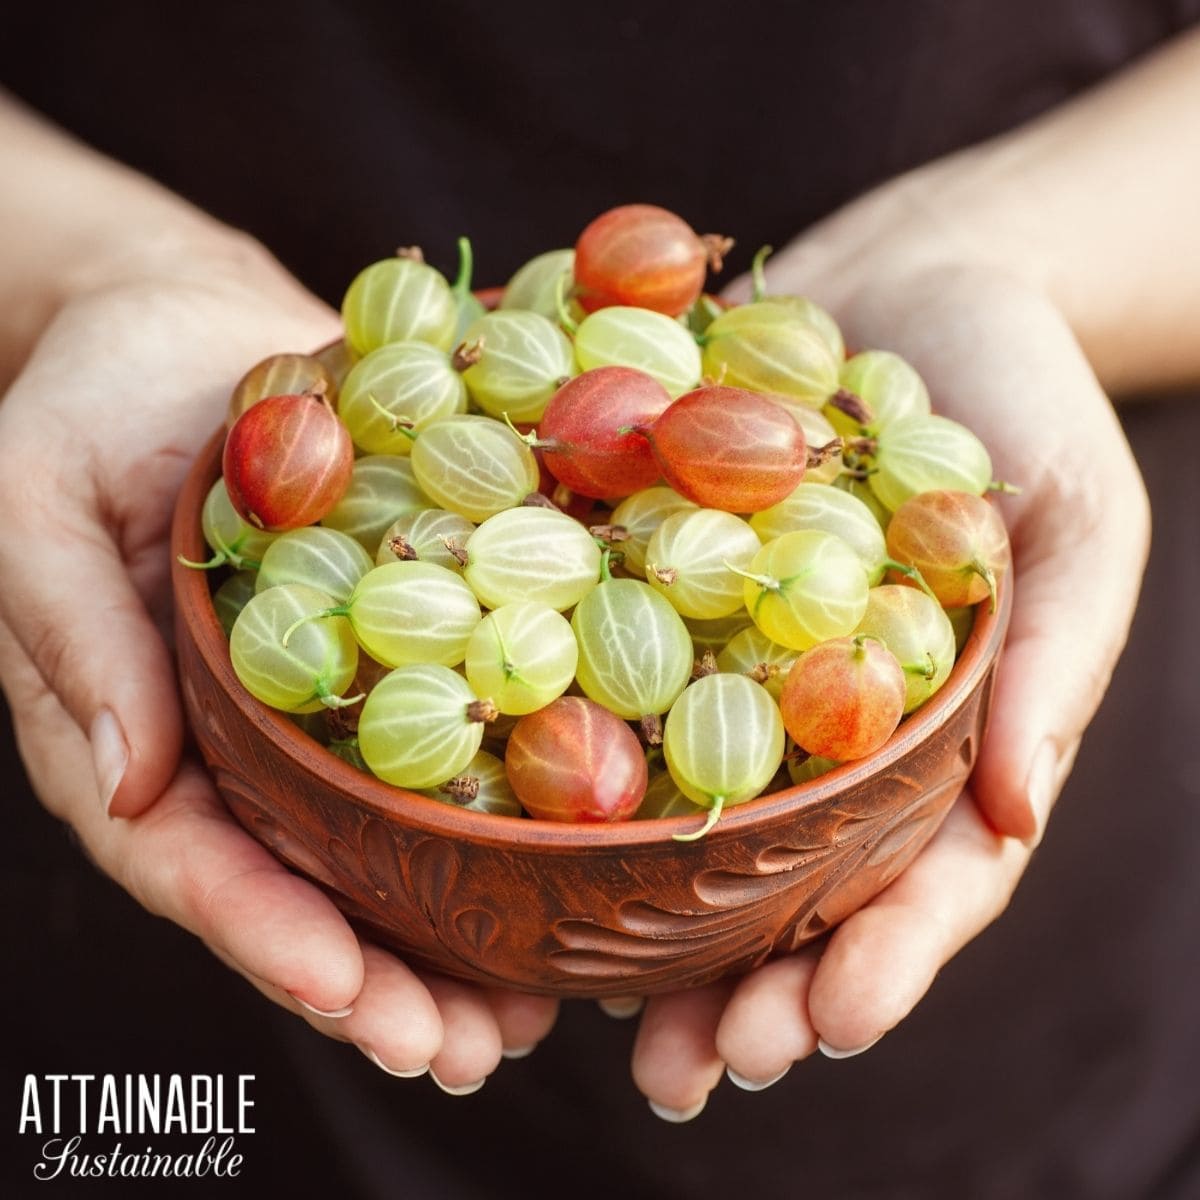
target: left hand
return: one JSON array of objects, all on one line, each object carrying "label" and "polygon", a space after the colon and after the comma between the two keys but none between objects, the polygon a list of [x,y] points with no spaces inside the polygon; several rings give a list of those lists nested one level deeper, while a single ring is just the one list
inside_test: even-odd
[{"label": "left hand", "polygon": [[244,369],[269,352],[318,346],[339,334],[337,318],[253,244],[235,237],[142,278],[96,288],[62,305],[0,406],[0,579],[0,677],[32,787],[51,814],[70,825],[88,857],[147,909],[187,929],[266,997],[329,1037],[353,1043],[383,1071],[429,1075],[456,1095],[477,1089],[507,1053],[527,1052],[547,1033],[557,1013],[552,999],[474,987],[416,968],[356,935],[326,895],[283,865],[234,821],[200,764],[181,752],[183,717],[169,644],[169,530],[175,495],[192,458],[224,416],[229,389]]},{"label": "left hand", "polygon": [[990,263],[954,257],[937,227],[909,206],[894,185],[849,207],[794,243],[771,264],[771,291],[806,294],[833,309],[852,347],[894,349],[922,372],[937,411],[967,424],[990,448],[997,477],[1021,486],[1021,495],[1000,499],[1014,551],[1015,607],[996,687],[989,728],[970,782],[930,844],[900,877],[820,944],[768,963],[737,980],[649,999],[633,1053],[633,1078],[660,1116],[681,1121],[697,1114],[725,1068],[744,1086],[766,1086],[819,1047],[835,1058],[862,1051],[896,1026],[924,995],[941,966],[1003,911],[1023,873],[1127,636],[1149,545],[1149,510],[1141,480],[1117,419],[1065,320],[1041,292]]}]

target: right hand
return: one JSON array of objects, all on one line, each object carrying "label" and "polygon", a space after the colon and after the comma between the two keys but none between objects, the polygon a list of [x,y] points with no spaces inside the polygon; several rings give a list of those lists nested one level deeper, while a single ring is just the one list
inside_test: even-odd
[{"label": "right hand", "polygon": [[1002,913],[1025,870],[1126,639],[1148,550],[1149,512],[1144,486],[1110,404],[1061,313],[1042,292],[986,261],[974,260],[909,201],[909,180],[899,180],[858,201],[799,237],[772,264],[773,291],[810,295],[831,306],[852,346],[894,349],[920,370],[940,412],[964,422],[989,446],[997,477],[1022,484],[1022,494],[1002,501],[1013,545],[1014,607],[992,698],[988,728],[969,784],[929,844],[887,888],[838,926],[827,940],[767,963],[737,980],[650,998],[632,1059],[635,1080],[659,1113],[677,1121],[697,1114],[726,1066],[734,1079],[763,1087],[817,1049],[835,1058],[863,1051],[909,1015],[945,964]]},{"label": "right hand", "polygon": [[270,353],[315,347],[340,335],[336,317],[253,243],[229,239],[204,258],[178,264],[168,278],[138,278],[81,295],[59,310],[0,406],[0,679],[12,711],[19,746],[35,790],[49,811],[73,827],[91,859],[145,907],[189,930],[265,995],[332,1037],[352,1042],[387,1071],[431,1074],[445,1088],[474,1090],[509,1052],[525,1050],[546,1035],[557,1012],[553,1000],[477,988],[409,967],[378,947],[360,941],[327,896],[283,866],[234,822],[200,764],[180,758],[184,726],[168,639],[170,603],[168,534],[175,495],[192,459],[222,419],[230,387],[249,365]]}]

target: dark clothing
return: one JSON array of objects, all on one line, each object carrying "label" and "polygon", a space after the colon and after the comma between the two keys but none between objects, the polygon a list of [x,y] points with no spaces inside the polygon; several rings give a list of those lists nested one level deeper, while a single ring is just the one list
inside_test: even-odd
[{"label": "dark clothing", "polygon": [[[859,1059],[806,1061],[760,1096],[720,1085],[700,1119],[679,1128],[653,1118],[627,1075],[634,1025],[612,1023],[589,1004],[566,1004],[558,1028],[531,1059],[504,1064],[479,1094],[464,1100],[384,1076],[353,1050],[321,1039],[235,981],[186,936],[152,921],[96,876],[18,785],[4,870],[9,1029],[23,1032],[14,1071],[258,1071],[262,1136],[247,1143],[246,1195],[289,1189],[300,1195],[485,1198],[551,1191],[577,1197],[813,1196],[852,1200],[1193,1200],[1200,1195],[1200,802],[1200,692],[1191,626],[1200,583],[1200,475],[1188,463],[1200,436],[1200,403],[1180,399],[1129,410],[1125,420],[1153,497],[1157,537],[1134,635],[1048,832],[1008,913],[949,964],[911,1017]],[[362,264],[413,242],[448,270],[457,233],[473,236],[480,284],[500,282],[531,254],[570,243],[589,218],[613,204],[641,199],[672,207],[698,228],[737,235],[736,271],[764,241],[776,245],[872,184],[1049,109],[1200,17],[1200,2],[948,1],[591,6],[327,3],[231,5],[29,5],[5,18],[0,79],[83,138],[257,235],[332,303]],[[5,1194],[35,1195],[22,1148]]]},{"label": "dark clothing", "polygon": [[129,0],[115,4],[25,5],[6,15],[0,46],[0,81],[101,150],[146,172],[225,220],[258,234],[310,286],[335,303],[360,266],[403,245],[422,244],[430,260],[449,270],[459,233],[475,239],[479,284],[501,283],[527,257],[572,242],[588,220],[613,204],[644,200],[673,208],[700,231],[723,231],[739,239],[730,267],[741,270],[762,243],[777,245],[865,189],[919,163],[1012,127],[1095,82],[1200,16],[1200,0],[867,0],[664,4],[550,5],[303,0],[179,5]]}]

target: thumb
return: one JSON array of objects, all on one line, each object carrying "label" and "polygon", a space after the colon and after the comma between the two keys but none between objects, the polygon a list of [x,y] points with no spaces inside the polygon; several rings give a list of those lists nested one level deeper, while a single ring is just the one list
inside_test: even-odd
[{"label": "thumb", "polygon": [[1126,638],[1136,600],[1148,543],[1148,511],[1140,479],[1131,471],[1124,486],[1109,476],[1117,503],[1108,504],[1102,520],[1048,526],[1044,516],[1019,524],[1014,531],[1014,611],[1006,645],[1000,658],[988,729],[971,784],[982,812],[997,832],[1035,844],[1043,831],[1050,808],[1069,770],[1084,730],[1097,709]]},{"label": "thumb", "polygon": [[[150,807],[174,776],[180,754],[183,728],[171,656],[133,585],[112,534],[99,516],[99,506],[55,490],[53,480],[42,494],[54,495],[54,511],[9,491],[4,527],[0,532],[0,615],[46,684],[89,739],[100,802],[111,816],[132,817]],[[21,710],[22,696],[6,678],[9,705],[16,714]]]}]

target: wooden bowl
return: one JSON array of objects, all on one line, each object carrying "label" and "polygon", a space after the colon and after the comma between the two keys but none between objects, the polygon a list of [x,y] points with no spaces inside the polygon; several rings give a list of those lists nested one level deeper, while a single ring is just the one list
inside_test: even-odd
[{"label": "wooden bowl", "polygon": [[[466,980],[561,996],[596,997],[657,992],[701,984],[795,949],[819,937],[879,893],[921,851],[954,801],[975,762],[1012,600],[1007,579],[995,614],[980,608],[973,631],[948,681],[876,754],[807,783],[728,809],[703,840],[685,845],[670,835],[695,829],[696,817],[681,817],[603,825],[570,825],[478,813],[430,800],[364,775],[313,741],[285,716],[250,697],[232,671],[226,639],[211,604],[207,575],[175,563],[173,570],[178,656],[185,704],[196,741],[225,802],[241,824],[287,864],[322,888],[358,930],[406,959]],[[220,472],[222,429],[201,453],[178,497],[171,550],[194,561],[207,557],[199,525],[203,499]]]}]

